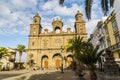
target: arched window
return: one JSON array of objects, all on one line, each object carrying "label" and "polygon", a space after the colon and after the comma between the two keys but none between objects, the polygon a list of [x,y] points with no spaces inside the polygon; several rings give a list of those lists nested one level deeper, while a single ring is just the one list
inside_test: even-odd
[{"label": "arched window", "polygon": [[32,46],[34,46],[34,42],[32,42]]},{"label": "arched window", "polygon": [[58,34],[60,33],[60,28],[58,27],[55,28],[55,33]]}]

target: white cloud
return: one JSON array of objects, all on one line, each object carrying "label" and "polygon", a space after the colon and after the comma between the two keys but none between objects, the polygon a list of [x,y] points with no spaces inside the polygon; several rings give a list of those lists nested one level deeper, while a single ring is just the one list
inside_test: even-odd
[{"label": "white cloud", "polygon": [[57,6],[59,6],[59,4],[58,0],[52,0],[47,2],[43,5],[42,9],[45,10],[49,10],[55,8]]},{"label": "white cloud", "polygon": [[79,11],[83,13],[84,11],[84,7],[81,5],[76,4],[78,3],[71,4],[71,7],[64,6],[60,6],[58,0],[51,0],[49,1],[48,1],[44,4],[39,7],[41,7],[43,11],[42,10],[43,15],[54,15],[52,14],[63,16],[70,16],[75,15],[75,13],[79,10],[81,10]]},{"label": "white cloud", "polygon": [[26,26],[24,26],[21,31],[18,32],[23,35],[25,34],[29,34],[30,30],[29,32],[30,26],[28,25]]},{"label": "white cloud", "polygon": [[14,4],[15,8],[23,8],[32,7],[36,5],[37,4],[37,0],[10,0],[13,6]]},{"label": "white cloud", "polygon": [[17,33],[19,31],[17,29],[13,28],[12,32],[13,30],[13,33]]},{"label": "white cloud", "polygon": [[[11,13],[6,16],[8,17],[4,17],[5,15],[2,16],[5,18],[1,18],[0,21],[1,23],[0,24],[1,30],[2,28],[1,33],[7,34],[10,33],[8,34],[13,34],[17,33],[17,32],[21,34],[22,32],[23,34],[22,30],[23,31],[25,32],[23,33],[28,33],[24,31],[27,31],[30,29],[28,28],[27,27],[28,30],[25,29],[26,26],[30,24],[31,18],[30,20],[29,16],[25,16],[27,15],[23,13],[25,12],[13,12],[15,13]],[[20,29],[19,27],[20,25]]]},{"label": "white cloud", "polygon": [[40,12],[38,12],[44,16],[42,17],[50,15],[54,15],[54,14],[53,10],[49,10]]},{"label": "white cloud", "polygon": [[80,12],[83,12],[83,7],[81,6],[76,5],[78,4],[72,4],[72,7],[68,8],[67,6],[58,6],[54,8],[54,12],[58,15],[67,16],[75,15],[78,10],[80,10]]},{"label": "white cloud", "polygon": [[[65,27],[64,31],[68,30],[67,29],[67,28],[71,28],[72,31],[74,31],[74,27],[75,19],[71,18],[67,19],[69,20],[64,20],[64,26],[62,27]],[[65,21],[66,21],[66,22],[65,23]]]},{"label": "white cloud", "polygon": [[102,10],[100,5],[100,1],[96,0],[94,0],[93,3],[91,13],[91,17],[92,19],[96,19],[101,18],[101,15],[103,15]]},{"label": "white cloud", "polygon": [[0,16],[4,17],[9,15],[10,13],[10,9],[9,8],[4,6],[0,6],[0,11],[1,9]]},{"label": "white cloud", "polygon": [[89,36],[92,32],[96,26],[98,21],[100,20],[98,19],[93,19],[95,20],[88,21],[86,24],[86,30],[88,34],[88,38]]}]

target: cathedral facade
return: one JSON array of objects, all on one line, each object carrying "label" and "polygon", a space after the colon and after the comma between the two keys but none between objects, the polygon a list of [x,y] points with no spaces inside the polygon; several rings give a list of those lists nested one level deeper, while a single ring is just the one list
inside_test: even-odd
[{"label": "cathedral facade", "polygon": [[[63,24],[62,20],[57,19],[52,21],[52,29],[54,29],[50,32],[49,33],[48,29],[44,29],[44,32],[42,32],[41,17],[37,13],[33,18],[33,23],[30,24],[30,32],[28,46],[27,58],[27,62],[32,61],[33,64],[34,62],[34,66],[40,67],[40,68],[45,69],[59,69],[62,64],[64,68],[69,67],[73,59],[72,58],[72,54],[71,52],[67,52],[64,48],[64,46],[66,46],[68,44],[69,40],[76,36],[79,36],[84,37],[83,41],[87,41],[87,35],[86,31],[85,22],[83,19],[83,14],[82,14],[78,11],[76,15],[75,16],[75,23],[74,25],[75,31],[72,31],[71,28],[67,28],[67,30],[65,33],[63,30]],[[28,66],[33,66],[33,65],[28,64],[30,65]]]}]

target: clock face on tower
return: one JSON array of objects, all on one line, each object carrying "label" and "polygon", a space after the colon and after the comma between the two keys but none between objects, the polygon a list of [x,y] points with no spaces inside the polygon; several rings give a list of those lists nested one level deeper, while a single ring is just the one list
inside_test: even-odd
[{"label": "clock face on tower", "polygon": [[36,32],[37,31],[32,32],[35,34]]}]

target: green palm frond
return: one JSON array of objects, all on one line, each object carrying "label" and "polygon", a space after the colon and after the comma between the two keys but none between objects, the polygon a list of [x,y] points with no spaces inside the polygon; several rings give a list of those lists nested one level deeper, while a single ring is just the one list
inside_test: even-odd
[{"label": "green palm frond", "polygon": [[85,53],[81,54],[78,56],[78,60],[84,64],[88,65],[87,66],[91,63],[91,59],[87,57],[90,57],[88,55],[90,54],[85,54],[89,52],[90,51],[85,51]]},{"label": "green palm frond", "polygon": [[69,43],[69,44],[65,46],[66,51],[68,52],[70,52],[68,51],[73,52],[73,48],[71,43]]},{"label": "green palm frond", "polygon": [[106,17],[109,10],[108,1],[108,0],[101,0],[101,4],[102,10],[105,16],[106,14]]},{"label": "green palm frond", "polygon": [[94,47],[92,44],[87,42],[84,47],[82,51],[83,53],[78,56],[78,60],[87,65],[87,66],[92,68],[93,64],[94,66],[95,64],[99,58],[102,54],[104,50],[102,50],[98,52],[99,48],[99,46]]},{"label": "green palm frond", "polygon": [[6,48],[2,47],[0,47],[0,58],[7,56],[11,56],[8,54],[8,50]]},{"label": "green palm frond", "polygon": [[18,45],[16,49],[15,50],[21,53],[26,51],[25,46],[23,45]]},{"label": "green palm frond", "polygon": [[64,1],[65,0],[59,0],[59,4],[62,5],[63,5]]},{"label": "green palm frond", "polygon": [[83,41],[83,37],[77,36],[76,36],[68,42],[68,46],[67,44],[65,49],[68,51],[72,51],[75,58],[76,58],[80,55],[78,54],[81,54],[82,47],[84,42]]},{"label": "green palm frond", "polygon": [[93,0],[86,0],[85,3],[85,9],[86,15],[89,21],[90,18],[91,20],[91,9]]},{"label": "green palm frond", "polygon": [[109,0],[110,6],[111,7],[113,7],[114,3],[114,0]]}]

